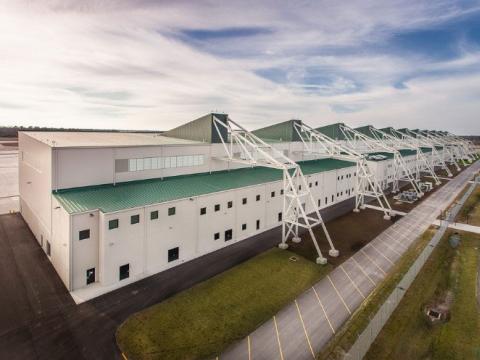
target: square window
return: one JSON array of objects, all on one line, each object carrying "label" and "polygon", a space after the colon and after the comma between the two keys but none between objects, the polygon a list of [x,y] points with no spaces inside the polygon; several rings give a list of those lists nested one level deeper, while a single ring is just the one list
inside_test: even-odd
[{"label": "square window", "polygon": [[282,212],[279,212],[278,215],[278,221],[282,221]]},{"label": "square window", "polygon": [[247,198],[243,198],[242,200],[242,204],[245,204],[243,205],[247,204]]},{"label": "square window", "polygon": [[216,212],[220,211],[220,204],[216,204],[214,207],[214,211]]},{"label": "square window", "polygon": [[260,201],[261,198],[260,195],[256,195],[256,201]]},{"label": "square window", "polygon": [[155,220],[158,219],[159,214],[157,210],[155,211],[150,212],[150,218],[151,220]]},{"label": "square window", "polygon": [[178,260],[179,256],[179,247],[174,247],[176,248],[169,249],[168,252],[168,262],[172,262],[173,261]]},{"label": "square window", "polygon": [[202,207],[200,210],[200,215],[205,215],[206,213],[206,209],[207,211],[206,207]]},{"label": "square window", "polygon": [[243,224],[242,225],[242,230],[246,230],[247,228],[247,224],[245,223]]},{"label": "square window", "polygon": [[137,215],[132,215],[131,218],[131,224],[136,224],[140,222],[140,217],[137,213]]},{"label": "square window", "polygon": [[259,230],[260,228],[260,220],[256,220],[256,230]]},{"label": "square window", "polygon": [[273,191],[272,190],[271,195],[272,198],[275,197],[275,191]]},{"label": "square window", "polygon": [[233,201],[229,201],[227,204],[228,209],[229,208],[232,208],[233,206]]},{"label": "square window", "polygon": [[109,230],[111,230],[119,227],[119,220],[117,219],[111,219],[113,220],[109,220]]},{"label": "square window", "polygon": [[168,208],[168,216],[172,216],[175,215],[176,211],[176,208],[175,207],[172,207]]},{"label": "square window", "polygon": [[225,231],[225,241],[229,241],[232,240],[233,236],[233,232],[232,229],[230,229]]},{"label": "square window", "polygon": [[123,280],[124,279],[129,278],[129,264],[126,264],[119,267],[119,280]]},{"label": "square window", "polygon": [[218,232],[214,234],[214,240],[218,240],[220,237],[220,233]]},{"label": "square window", "polygon": [[82,240],[90,238],[90,229],[85,229],[87,230],[83,230],[79,231],[79,240]]}]

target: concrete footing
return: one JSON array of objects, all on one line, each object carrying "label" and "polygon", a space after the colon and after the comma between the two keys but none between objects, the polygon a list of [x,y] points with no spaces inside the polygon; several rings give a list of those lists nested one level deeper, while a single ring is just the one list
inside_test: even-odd
[{"label": "concrete footing", "polygon": [[279,248],[284,250],[288,249],[288,244],[284,243],[280,243],[278,246]]},{"label": "concrete footing", "polygon": [[329,255],[332,257],[338,257],[339,255],[339,251],[336,249],[330,249],[329,251]]},{"label": "concrete footing", "polygon": [[292,242],[296,243],[300,243],[301,242],[301,238],[299,237],[293,237],[292,240]]},{"label": "concrete footing", "polygon": [[328,264],[327,263],[327,259],[323,257],[319,257],[316,259],[316,263],[322,265]]}]

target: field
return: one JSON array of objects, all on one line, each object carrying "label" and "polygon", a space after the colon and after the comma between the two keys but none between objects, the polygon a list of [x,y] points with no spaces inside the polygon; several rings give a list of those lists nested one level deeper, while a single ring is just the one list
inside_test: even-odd
[{"label": "field", "polygon": [[[258,256],[169,299],[132,316],[119,327],[116,336],[119,347],[129,359],[198,359],[216,355],[235,340],[244,337],[277,312],[300,293],[331,271],[331,265],[320,266],[291,252],[274,248]],[[289,260],[291,256],[296,256],[296,261]]]},{"label": "field", "polygon": [[[462,240],[460,246],[456,249],[451,248],[447,240],[451,233],[447,232],[408,291],[398,307],[370,349],[366,359],[480,359],[480,318],[477,288],[477,282],[479,258],[480,236],[469,233],[461,233]],[[427,321],[422,311],[425,305],[442,297],[448,292],[453,295],[453,300],[450,310],[450,319],[442,324],[431,325]]]},{"label": "field", "polygon": [[464,206],[457,216],[456,218],[456,222],[466,223],[472,225],[476,226],[480,226],[480,187],[477,187],[467,200]]}]

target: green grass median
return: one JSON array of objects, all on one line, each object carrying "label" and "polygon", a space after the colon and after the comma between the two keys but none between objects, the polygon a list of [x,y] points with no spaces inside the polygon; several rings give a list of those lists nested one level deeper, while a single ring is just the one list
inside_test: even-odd
[{"label": "green grass median", "polygon": [[[116,334],[117,342],[122,352],[130,359],[200,359],[217,355],[231,343],[246,336],[256,328],[271,317],[299,294],[328,273],[331,269],[330,265],[320,266],[291,252],[274,248],[229,270],[130,317],[120,326]],[[290,260],[293,255],[297,261]]]}]

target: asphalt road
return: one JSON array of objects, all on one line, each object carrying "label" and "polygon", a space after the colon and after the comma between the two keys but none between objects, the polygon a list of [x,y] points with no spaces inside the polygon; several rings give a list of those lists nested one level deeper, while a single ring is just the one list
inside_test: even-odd
[{"label": "asphalt road", "polygon": [[234,344],[219,356],[219,360],[228,359],[236,360],[261,359],[296,359],[313,359],[373,290],[378,283],[382,281],[396,262],[413,242],[431,225],[439,214],[441,209],[445,209],[461,191],[474,173],[480,169],[480,162],[476,162],[426,199],[405,216],[383,232],[350,258],[284,308],[271,319],[258,328],[246,338]]}]

